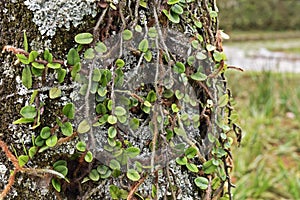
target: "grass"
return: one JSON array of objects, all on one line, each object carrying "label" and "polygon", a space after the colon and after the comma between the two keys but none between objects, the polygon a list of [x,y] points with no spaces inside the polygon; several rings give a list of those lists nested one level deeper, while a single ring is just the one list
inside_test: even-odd
[{"label": "grass", "polygon": [[282,74],[267,72],[245,72],[241,73],[231,72],[227,74],[230,87],[237,103],[235,106],[240,115],[240,124],[243,128],[244,132],[244,136],[240,148],[234,149],[234,155],[235,167],[233,175],[236,188],[234,191],[234,199],[244,200],[245,199],[275,199],[300,199],[300,105],[300,74]]}]

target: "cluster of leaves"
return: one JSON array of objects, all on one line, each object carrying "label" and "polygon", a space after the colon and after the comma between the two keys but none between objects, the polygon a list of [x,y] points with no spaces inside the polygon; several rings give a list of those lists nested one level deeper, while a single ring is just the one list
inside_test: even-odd
[{"label": "cluster of leaves", "polygon": [[[25,66],[22,72],[22,82],[25,87],[32,88],[33,82],[33,77],[45,77],[49,71],[55,72],[58,83],[63,83],[68,72],[74,81],[79,82],[82,86],[79,93],[84,96],[91,94],[95,95],[96,104],[95,109],[98,117],[96,122],[92,124],[87,118],[83,119],[75,129],[72,121],[75,116],[75,104],[67,103],[62,109],[62,116],[56,118],[55,125],[51,127],[46,125],[41,128],[39,135],[32,138],[32,146],[27,153],[25,148],[25,155],[18,156],[19,166],[24,166],[36,154],[58,145],[60,139],[64,139],[75,135],[88,133],[92,127],[106,126],[107,130],[107,143],[103,148],[112,156],[107,165],[101,165],[94,167],[82,181],[82,183],[89,181],[97,181],[111,177],[120,177],[123,166],[127,167],[126,176],[130,181],[139,181],[148,166],[144,166],[136,158],[141,154],[141,150],[125,140],[120,140],[121,132],[118,127],[118,123],[127,126],[132,130],[137,130],[140,126],[140,119],[129,111],[134,108],[148,116],[152,112],[157,100],[161,98],[155,90],[143,90],[144,94],[132,94],[131,91],[126,91],[129,97],[124,96],[120,99],[121,105],[117,105],[111,94],[115,87],[121,88],[124,83],[124,67],[127,63],[121,58],[115,59],[111,65],[100,68],[91,68],[90,76],[80,73],[81,67],[80,53],[83,49],[82,57],[88,62],[109,52],[107,46],[99,40],[93,47],[86,47],[93,42],[93,35],[89,33],[82,33],[75,36],[75,41],[79,44],[77,48],[71,48],[68,53],[66,65],[69,68],[63,68],[64,62],[55,60],[47,48],[41,57],[37,51],[28,52],[27,37],[24,33],[24,43],[25,51],[16,55]],[[207,177],[213,174],[212,189],[216,190],[228,178],[224,165],[224,160],[227,156],[234,139],[227,135],[231,130],[230,126],[236,122],[236,115],[231,115],[229,120],[218,121],[218,126],[222,132],[219,137],[209,134],[209,141],[215,144],[211,154],[212,158],[198,165],[195,164],[195,159],[201,154],[195,144],[189,143],[188,147],[183,144],[174,145],[171,141],[175,136],[188,138],[184,126],[192,126],[199,129],[200,123],[200,114],[191,115],[182,110],[177,101],[181,101],[194,107],[200,103],[202,107],[211,109],[215,107],[224,108],[230,103],[230,96],[226,93],[221,95],[218,99],[217,105],[213,105],[213,101],[209,99],[205,102],[200,102],[187,93],[177,89],[173,89],[164,83],[162,97],[171,103],[165,108],[166,116],[163,125],[167,134],[166,138],[174,149],[180,149],[176,162],[179,165],[184,166],[195,175],[194,184],[202,190],[206,190],[211,182]],[[196,32],[195,36],[190,45],[197,52],[184,59],[185,62],[177,61],[172,64],[172,70],[179,77],[178,82],[183,85],[189,84],[189,80],[206,83],[208,85],[212,84],[212,76],[205,74],[202,66],[196,66],[196,62],[208,59],[207,51],[215,63],[214,69],[217,75],[228,68],[223,62],[226,58],[225,54],[217,50],[216,46],[207,44],[203,50],[203,37]],[[167,0],[168,10],[164,9],[163,12],[172,23],[180,23],[180,19],[186,19],[186,17],[179,17],[191,15],[194,29],[202,28],[202,24],[197,17],[188,12],[185,8],[194,0]],[[41,125],[41,114],[44,104],[35,105],[34,100],[39,96],[39,90],[34,90],[28,105],[24,106],[20,112],[22,117],[13,123],[16,124],[33,123],[32,130]],[[147,62],[151,62],[153,58],[152,48],[154,39],[158,37],[158,33],[155,27],[150,27],[145,37],[139,41],[135,48],[141,58]],[[85,162],[92,162],[94,157],[84,141],[79,141],[76,146],[77,153],[84,157]],[[59,172],[66,181],[68,173],[67,161],[59,160],[51,166],[55,171]],[[127,198],[128,192],[111,184],[109,191],[113,199]],[[59,98],[62,92],[59,87],[53,87],[48,91],[51,99]],[[122,33],[122,40],[127,41],[133,40],[133,30],[126,29]],[[59,192],[61,191],[61,177],[52,177],[52,186]],[[134,31],[138,33],[142,33],[142,27],[136,24]],[[214,11],[210,11],[212,19],[216,18],[218,14]],[[157,196],[154,184],[152,188],[153,197]],[[192,68],[194,73],[188,74],[186,68]],[[157,121],[161,124],[162,118],[158,116]],[[164,62],[170,62],[164,54]],[[148,126],[153,130],[153,121]],[[171,124],[170,119],[174,119],[175,123]],[[114,4],[110,2],[110,7],[114,8]]]}]

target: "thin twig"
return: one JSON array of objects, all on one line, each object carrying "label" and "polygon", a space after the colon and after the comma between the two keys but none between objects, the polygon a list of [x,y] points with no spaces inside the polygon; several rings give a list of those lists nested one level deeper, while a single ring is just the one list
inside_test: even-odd
[{"label": "thin twig", "polygon": [[128,194],[127,199],[128,200],[132,200],[133,198],[133,196],[135,192],[142,183],[143,183],[147,176],[146,175],[144,176],[133,186]]}]

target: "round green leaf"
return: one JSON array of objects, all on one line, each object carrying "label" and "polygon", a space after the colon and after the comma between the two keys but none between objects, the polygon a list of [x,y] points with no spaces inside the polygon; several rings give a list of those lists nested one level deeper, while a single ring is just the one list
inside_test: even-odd
[{"label": "round green leaf", "polygon": [[47,67],[53,69],[57,69],[61,68],[61,64],[59,63],[49,63],[48,62]]},{"label": "round green leaf", "polygon": [[32,86],[32,76],[31,71],[29,66],[25,66],[23,70],[22,71],[22,84],[28,89],[30,89]]},{"label": "round green leaf", "polygon": [[117,160],[113,159],[112,159],[109,164],[109,167],[113,170],[120,170],[121,167],[120,164]]},{"label": "round green leaf", "polygon": [[57,98],[61,96],[61,89],[57,88],[58,87],[54,87],[50,89],[49,93],[49,97],[52,99],[53,99]]},{"label": "round green leaf", "polygon": [[140,175],[139,174],[136,170],[132,169],[129,169],[126,174],[129,179],[133,181],[138,181],[140,179]]},{"label": "round green leaf", "polygon": [[36,63],[38,62],[33,62],[32,65],[34,68],[39,69],[44,69],[45,68],[44,64]]},{"label": "round green leaf", "polygon": [[28,152],[29,157],[32,159],[37,152],[38,148],[37,146],[34,146],[30,148]]},{"label": "round green leaf", "polygon": [[37,113],[36,108],[33,106],[27,105],[29,106],[25,106],[21,109],[20,114],[25,118],[32,118],[36,117]]},{"label": "round green leaf", "polygon": [[76,149],[79,151],[84,152],[86,149],[86,143],[83,141],[79,141],[76,145]]},{"label": "round green leaf", "polygon": [[176,158],[176,163],[180,165],[186,165],[187,163],[187,159],[184,155],[184,157],[180,157]]},{"label": "round green leaf", "polygon": [[140,25],[136,25],[135,27],[135,31],[140,32],[142,32],[142,27]]},{"label": "round green leaf", "polygon": [[84,55],[84,58],[87,59],[93,59],[95,56],[94,49],[90,48],[89,48],[85,51]]},{"label": "round green leaf", "polygon": [[177,73],[184,73],[185,71],[185,65],[181,62],[176,62],[176,63],[173,68],[174,72]]},{"label": "round green leaf", "polygon": [[85,156],[84,158],[86,162],[90,163],[91,161],[92,163],[93,157],[93,156],[91,152],[89,151],[88,151]]},{"label": "round green leaf", "polygon": [[25,155],[20,155],[18,158],[18,162],[21,168],[22,167],[28,162],[29,159],[29,156]]},{"label": "round green leaf", "polygon": [[31,63],[31,62],[35,61],[35,60],[38,56],[38,52],[36,51],[31,51],[29,55],[28,61]]},{"label": "round green leaf", "polygon": [[149,50],[145,52],[144,57],[147,62],[150,62],[152,59],[152,54],[150,50]]},{"label": "round green leaf", "polygon": [[196,173],[199,171],[199,170],[195,164],[191,163],[187,163],[186,166],[187,167],[189,171]]},{"label": "round green leaf", "polygon": [[216,47],[210,44],[207,44],[206,49],[209,51],[213,51],[217,48]]},{"label": "round green leaf", "polygon": [[95,48],[96,52],[100,53],[104,53],[108,50],[107,49],[106,45],[102,42],[97,42]]},{"label": "round green leaf", "polygon": [[207,56],[203,53],[201,52],[197,52],[196,57],[196,59],[201,60],[203,60],[207,58]]},{"label": "round green leaf", "polygon": [[129,158],[133,158],[139,155],[140,153],[140,149],[136,147],[130,147],[125,150],[126,154]]},{"label": "round green leaf", "polygon": [[85,119],[86,120],[84,120],[79,124],[78,129],[77,128],[78,133],[85,133],[89,131],[91,127],[90,126],[89,122]]},{"label": "round green leaf", "polygon": [[62,109],[64,115],[68,117],[68,119],[74,119],[75,109],[75,107],[73,103],[69,103],[67,104],[63,107],[63,111]]},{"label": "round green leaf", "polygon": [[50,128],[46,126],[47,127],[43,127],[40,133],[41,138],[44,139],[48,139],[51,135],[51,133]]},{"label": "round green leaf", "polygon": [[79,33],[81,34],[77,34],[75,37],[75,41],[79,44],[90,44],[93,40],[93,35],[90,33]]},{"label": "round green leaf", "polygon": [[133,35],[131,31],[127,29],[123,31],[122,36],[124,40],[130,40],[131,39]]},{"label": "round green leaf", "polygon": [[145,53],[148,49],[149,45],[149,44],[147,39],[143,39],[139,44],[138,47],[139,50]]},{"label": "round green leaf", "polygon": [[89,174],[88,176],[91,180],[96,181],[98,181],[100,178],[100,176],[96,169],[92,169]]},{"label": "round green leaf", "polygon": [[49,147],[54,147],[57,143],[57,139],[58,141],[57,135],[53,135],[46,140],[46,145]]},{"label": "round green leaf", "polygon": [[45,141],[43,141],[45,140],[40,137],[42,136],[37,136],[35,140],[35,145],[37,145],[39,147],[43,146]]},{"label": "round green leaf", "polygon": [[56,165],[54,168],[54,170],[60,173],[64,176],[66,177],[67,173],[68,175],[68,170],[67,166],[61,165]]},{"label": "round green leaf", "polygon": [[60,160],[56,161],[53,165],[53,169],[54,168],[58,166],[67,166],[67,162],[64,160]]},{"label": "round green leaf", "polygon": [[124,60],[120,59],[117,59],[116,62],[116,66],[119,67],[123,67],[125,64]]},{"label": "round green leaf", "polygon": [[203,190],[206,190],[208,188],[208,184],[209,182],[207,178],[203,177],[198,177],[194,179],[194,181],[197,187],[198,187]]},{"label": "round green leaf", "polygon": [[192,73],[191,77],[193,80],[200,81],[205,81],[207,79],[207,75],[204,74],[200,72],[197,72],[193,74]]},{"label": "round green leaf", "polygon": [[152,38],[154,38],[158,35],[157,32],[156,28],[154,27],[150,27],[148,31],[148,36]]},{"label": "round green leaf", "polygon": [[97,170],[100,175],[106,174],[107,172],[108,170],[109,172],[109,168],[108,167],[104,165],[101,165],[97,167]]},{"label": "round green leaf", "polygon": [[107,122],[111,124],[116,124],[117,122],[117,117],[112,115],[109,115],[107,119]]},{"label": "round green leaf", "polygon": [[121,106],[117,106],[115,109],[115,115],[117,116],[121,116],[126,114],[126,110],[122,107]]},{"label": "round green leaf", "polygon": [[215,166],[212,162],[212,160],[209,160],[204,163],[202,168],[205,174],[210,174],[214,172],[217,168],[217,166]]},{"label": "round green leaf", "polygon": [[171,7],[171,11],[175,13],[180,15],[183,14],[183,8],[178,4],[176,4]]},{"label": "round green leaf", "polygon": [[51,53],[50,54],[49,49],[45,49],[44,54],[43,56],[46,61],[50,63],[54,62],[53,61],[53,57]]},{"label": "round green leaf", "polygon": [[52,178],[51,182],[52,184],[52,185],[57,192],[60,192],[61,190],[61,185],[59,181],[60,180],[55,179],[57,178]]},{"label": "round green leaf", "polygon": [[66,122],[64,123],[63,123],[61,127],[60,126],[63,135],[67,136],[71,136],[73,133],[73,128],[71,123],[70,122]]},{"label": "round green leaf", "polygon": [[30,63],[27,57],[23,54],[16,54],[17,58],[19,59],[21,63],[25,64],[29,64]]},{"label": "round green leaf", "polygon": [[167,4],[170,5],[172,5],[180,2],[180,0],[168,0]]},{"label": "round green leaf", "polygon": [[135,130],[139,128],[140,123],[139,119],[135,118],[131,118],[129,122],[129,125],[132,130]]},{"label": "round green leaf", "polygon": [[108,136],[109,138],[113,138],[117,135],[117,131],[115,127],[111,126],[110,128],[109,126],[108,132]]},{"label": "round green leaf", "polygon": [[190,147],[186,149],[185,152],[186,157],[190,159],[195,157],[197,154],[197,149],[194,147]]},{"label": "round green leaf", "polygon": [[71,48],[68,53],[67,58],[67,63],[72,66],[76,65],[75,64],[80,62],[80,58],[78,53],[77,50],[76,50],[73,48]]}]

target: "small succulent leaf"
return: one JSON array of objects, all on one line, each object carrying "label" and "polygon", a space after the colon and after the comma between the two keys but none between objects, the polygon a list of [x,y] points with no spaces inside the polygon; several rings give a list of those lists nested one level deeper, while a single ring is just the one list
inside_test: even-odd
[{"label": "small succulent leaf", "polygon": [[95,56],[94,49],[90,48],[89,48],[85,51],[84,55],[84,58],[87,59],[93,59]]},{"label": "small succulent leaf", "polygon": [[106,45],[102,42],[97,42],[95,47],[95,51],[99,53],[104,53],[108,50],[107,49]]},{"label": "small succulent leaf", "polygon": [[45,49],[44,54],[43,56],[46,61],[50,63],[54,62],[53,61],[53,57],[51,53],[50,54],[49,49]]},{"label": "small succulent leaf", "polygon": [[149,45],[149,43],[147,39],[144,39],[139,43],[138,48],[139,50],[145,53],[148,49]]},{"label": "small succulent leaf", "polygon": [[29,156],[27,155],[20,155],[18,158],[18,162],[20,166],[21,167],[22,167],[28,162],[29,158]]},{"label": "small succulent leaf", "polygon": [[62,83],[63,82],[67,72],[66,69],[63,69],[61,68],[57,70],[57,79],[59,83]]},{"label": "small succulent leaf", "polygon": [[138,181],[140,179],[140,175],[139,174],[136,170],[132,169],[128,169],[127,173],[126,174],[129,179],[133,181]]},{"label": "small succulent leaf", "polygon": [[127,29],[123,31],[122,36],[124,40],[128,40],[132,39],[133,34],[132,33],[130,30]]},{"label": "small succulent leaf", "polygon": [[186,149],[185,152],[186,157],[190,159],[194,158],[197,154],[198,151],[197,150],[195,147],[190,147]]},{"label": "small succulent leaf", "polygon": [[57,88],[58,87],[54,87],[50,89],[49,93],[49,97],[52,99],[53,99],[57,98],[61,96],[61,89]]},{"label": "small succulent leaf", "polygon": [[196,186],[203,190],[206,190],[208,187],[209,182],[207,178],[203,177],[198,177],[194,179],[194,184],[195,182]]},{"label": "small succulent leaf", "polygon": [[40,133],[40,137],[43,139],[48,139],[51,135],[51,129],[47,126],[45,127],[43,127]]},{"label": "small succulent leaf", "polygon": [[71,136],[73,133],[73,128],[71,123],[70,122],[66,122],[64,123],[63,123],[61,127],[60,126],[63,135],[67,136]]},{"label": "small succulent leaf", "polygon": [[189,171],[196,173],[199,171],[199,170],[195,164],[191,163],[187,163],[186,166],[187,167]]},{"label": "small succulent leaf", "polygon": [[171,11],[175,13],[180,15],[183,14],[183,9],[179,4],[175,4],[171,7]]},{"label": "small succulent leaf", "polygon": [[100,179],[100,176],[96,169],[92,169],[89,174],[88,176],[91,180],[96,182],[97,181]]},{"label": "small succulent leaf", "polygon": [[76,145],[76,149],[79,151],[84,152],[86,149],[86,143],[83,141],[79,141]]},{"label": "small succulent leaf", "polygon": [[17,58],[19,59],[21,63],[25,64],[29,64],[30,63],[27,57],[23,54],[16,54]]},{"label": "small succulent leaf", "polygon": [[223,107],[227,105],[229,100],[229,98],[228,94],[225,94],[223,95],[219,98],[218,103],[219,107]]},{"label": "small succulent leaf", "polygon": [[20,110],[20,114],[25,118],[35,118],[37,114],[36,108],[34,106],[28,105],[26,106],[25,106]]},{"label": "small succulent leaf", "polygon": [[30,89],[32,86],[32,76],[31,71],[29,66],[25,66],[23,70],[22,71],[22,84],[28,89]]},{"label": "small succulent leaf", "polygon": [[52,69],[57,69],[61,68],[61,64],[59,63],[48,63],[47,66],[48,67]]},{"label": "small succulent leaf", "polygon": [[54,167],[54,170],[60,173],[65,177],[66,177],[68,173],[68,169],[67,166],[63,165],[58,165]]},{"label": "small succulent leaf", "polygon": [[93,35],[90,33],[79,33],[81,34],[77,34],[75,37],[75,42],[79,44],[90,44],[93,40]]},{"label": "small succulent leaf", "polygon": [[133,158],[139,155],[140,153],[140,149],[136,147],[130,147],[125,150],[126,154],[129,158]]},{"label": "small succulent leaf", "polygon": [[78,63],[80,62],[80,58],[78,53],[76,49],[72,48],[71,48],[68,53],[67,58],[67,63],[72,66],[73,66]]},{"label": "small succulent leaf", "polygon": [[183,157],[177,157],[176,159],[176,163],[180,165],[186,165],[188,160],[187,159],[185,156]]},{"label": "small succulent leaf", "polygon": [[79,134],[80,133],[85,133],[89,131],[90,129],[91,128],[89,123],[88,120],[85,119],[81,122],[80,123],[77,130]]},{"label": "small succulent leaf", "polygon": [[66,166],[67,168],[67,162],[64,160],[60,160],[56,161],[53,165],[53,169],[54,168],[58,166]]},{"label": "small succulent leaf", "polygon": [[172,5],[176,4],[180,2],[180,0],[168,0],[167,3],[168,5]]},{"label": "small succulent leaf", "polygon": [[120,170],[121,168],[120,164],[117,160],[113,159],[112,159],[109,164],[109,167],[113,170]]},{"label": "small succulent leaf", "polygon": [[193,80],[200,81],[205,81],[207,79],[207,75],[204,75],[206,74],[199,72],[197,72],[193,74],[192,73],[191,77]]},{"label": "small succulent leaf", "polygon": [[28,58],[28,62],[30,63],[34,61],[35,61],[35,60],[38,56],[38,52],[36,51],[31,51]]},{"label": "small succulent leaf", "polygon": [[84,158],[87,163],[88,161],[88,163],[92,162],[93,158],[92,152],[90,151],[88,151],[85,156]]},{"label": "small succulent leaf", "polygon": [[56,134],[51,136],[46,140],[46,145],[49,147],[54,147],[57,143],[58,139]]},{"label": "small succulent leaf", "polygon": [[41,69],[41,70],[45,68],[45,65],[43,64],[41,64],[37,62],[32,62],[32,66],[37,69]]},{"label": "small succulent leaf", "polygon": [[110,128],[109,126],[108,133],[108,137],[111,138],[115,138],[117,134],[117,131],[115,127],[111,126]]},{"label": "small succulent leaf", "polygon": [[28,42],[26,32],[24,29],[23,34],[23,43],[24,49],[27,53],[28,52],[29,46],[28,47]]},{"label": "small succulent leaf", "polygon": [[73,103],[69,103],[64,106],[62,111],[65,116],[69,119],[74,119],[75,111],[75,107]]},{"label": "small succulent leaf", "polygon": [[60,192],[61,190],[61,185],[60,181],[55,178],[51,178],[53,179],[51,181],[52,185],[57,192]]},{"label": "small succulent leaf", "polygon": [[28,154],[30,158],[31,160],[37,152],[38,151],[38,147],[36,146],[34,146],[30,148],[28,152]]}]

